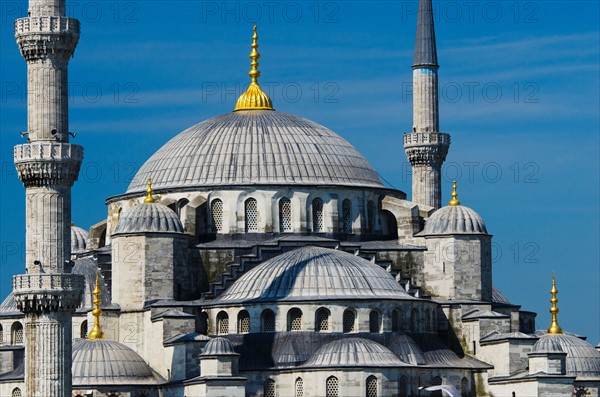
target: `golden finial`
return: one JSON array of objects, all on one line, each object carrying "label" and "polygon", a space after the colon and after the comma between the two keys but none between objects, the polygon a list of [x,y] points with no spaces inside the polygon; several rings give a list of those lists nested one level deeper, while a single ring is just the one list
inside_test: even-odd
[{"label": "golden finial", "polygon": [[457,184],[455,180],[453,183],[452,199],[451,199],[448,204],[451,206],[458,206],[461,204],[459,200],[457,198],[458,195],[457,190]]},{"label": "golden finial", "polygon": [[243,110],[274,110],[271,99],[269,97],[260,87],[258,83],[258,78],[261,74],[258,68],[260,55],[257,50],[258,46],[258,38],[256,25],[254,25],[253,41],[251,46],[252,50],[250,54],[251,62],[251,68],[249,75],[251,78],[251,82],[245,93],[238,98],[234,111]]},{"label": "golden finial", "polygon": [[94,317],[94,326],[92,330],[88,333],[88,339],[93,340],[104,339],[104,334],[100,326],[100,318],[102,314],[100,307],[101,300],[100,299],[101,291],[99,287],[99,275],[97,271],[96,276],[95,288],[93,292],[94,298],[93,304],[95,308],[92,310],[92,314]]},{"label": "golden finial", "polygon": [[557,306],[558,300],[556,297],[559,291],[556,289],[556,285],[554,273],[553,272],[552,281],[552,288],[550,292],[552,296],[551,302],[552,306],[549,310],[552,316],[552,322],[547,332],[549,334],[563,334],[563,330],[561,328],[558,324],[557,319],[557,315],[559,311]]},{"label": "golden finial", "polygon": [[147,193],[147,195],[144,200],[144,203],[154,203],[157,201],[153,196],[153,194],[151,178],[148,178],[147,186],[148,186],[146,191]]}]

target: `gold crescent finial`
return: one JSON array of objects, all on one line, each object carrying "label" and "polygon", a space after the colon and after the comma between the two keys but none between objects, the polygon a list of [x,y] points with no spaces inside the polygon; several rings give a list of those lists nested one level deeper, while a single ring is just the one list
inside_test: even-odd
[{"label": "gold crescent finial", "polygon": [[234,111],[245,110],[274,110],[270,97],[259,87],[258,80],[261,74],[258,68],[260,55],[258,51],[258,41],[257,26],[254,24],[250,56],[251,62],[251,68],[249,75],[251,79],[251,83],[245,93],[238,98]]},{"label": "gold crescent finial", "polygon": [[95,308],[92,310],[92,314],[94,317],[94,326],[92,330],[88,333],[88,339],[93,340],[104,339],[104,334],[100,326],[100,318],[102,314],[100,307],[101,299],[100,301],[101,291],[99,285],[99,274],[97,271],[96,276],[95,288],[93,292],[94,298],[93,304]]},{"label": "gold crescent finial", "polygon": [[458,195],[457,190],[457,184],[455,180],[453,183],[452,199],[451,199],[448,204],[451,206],[458,206],[461,204],[459,200],[457,199]]},{"label": "gold crescent finial", "polygon": [[144,200],[144,203],[154,203],[158,201],[153,197],[153,193],[152,186],[151,178],[148,178],[147,186],[148,186],[146,191],[147,193],[147,195]]},{"label": "gold crescent finial", "polygon": [[552,281],[552,288],[550,292],[552,296],[550,301],[552,305],[549,311],[552,316],[552,322],[547,332],[549,334],[563,334],[563,330],[561,328],[558,324],[557,319],[557,315],[559,311],[557,305],[558,301],[557,297],[558,291],[556,287],[555,276],[553,272]]}]

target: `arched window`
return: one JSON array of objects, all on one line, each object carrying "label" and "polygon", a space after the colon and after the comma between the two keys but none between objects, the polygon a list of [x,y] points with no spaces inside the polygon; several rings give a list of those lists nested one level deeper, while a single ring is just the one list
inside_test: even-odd
[{"label": "arched window", "polygon": [[408,397],[408,382],[407,377],[403,375],[399,379],[399,385],[398,383],[399,391],[399,397]]},{"label": "arched window", "polygon": [[200,315],[199,326],[200,330],[199,328],[200,333],[204,335],[208,335],[208,315],[206,312],[202,312]]},{"label": "arched window", "polygon": [[400,321],[401,323],[399,311],[395,309],[395,310],[392,311],[392,332],[395,332],[400,331]]},{"label": "arched window", "polygon": [[222,311],[218,313],[217,318],[217,333],[220,334],[228,334],[229,332],[229,321],[228,314],[224,311]]},{"label": "arched window", "polygon": [[321,308],[317,310],[315,318],[315,331],[320,332],[325,332],[330,330],[330,311],[325,308]]},{"label": "arched window", "polygon": [[264,381],[263,386],[263,396],[266,397],[274,397],[276,396],[275,391],[275,381],[272,379],[268,379]]},{"label": "arched window", "polygon": [[367,230],[369,234],[373,234],[375,227],[375,204],[374,202],[370,200],[367,205]]},{"label": "arched window", "polygon": [[331,376],[326,379],[326,397],[339,397],[339,384],[338,380],[335,376]]},{"label": "arched window", "polygon": [[366,397],[377,397],[378,395],[377,378],[372,375],[367,378],[366,385]]},{"label": "arched window", "polygon": [[378,311],[376,310],[372,310],[369,315],[370,328],[370,332],[373,333],[377,333],[381,332],[381,317]]},{"label": "arched window", "polygon": [[469,397],[469,383],[467,378],[465,377],[463,377],[461,381],[461,397]]},{"label": "arched window", "polygon": [[244,310],[243,310],[239,312],[238,317],[238,333],[242,334],[245,333],[249,333],[250,331],[250,317],[248,311]]},{"label": "arched window", "polygon": [[213,232],[219,232],[223,231],[223,203],[220,199],[216,199],[211,202],[211,210],[212,228]]},{"label": "arched window", "polygon": [[4,337],[3,328],[1,324],[0,325],[0,345],[2,345],[4,341]]},{"label": "arched window", "polygon": [[245,201],[245,232],[258,232],[258,207],[256,199],[250,198]]},{"label": "arched window", "polygon": [[288,232],[292,232],[292,217],[291,202],[289,198],[281,198],[279,202],[279,217],[280,231],[281,233]]},{"label": "arched window", "polygon": [[411,331],[413,332],[417,332],[418,328],[418,313],[416,309],[413,309],[411,312]]},{"label": "arched window", "polygon": [[19,322],[14,322],[11,328],[12,342],[13,345],[18,344],[23,344],[23,327],[21,323]]},{"label": "arched window", "polygon": [[352,202],[348,199],[344,199],[342,203],[342,213],[341,232],[346,234],[352,233]]},{"label": "arched window", "polygon": [[80,337],[83,339],[87,338],[88,330],[88,322],[89,321],[85,320],[81,323],[80,330]]},{"label": "arched window", "polygon": [[324,228],[323,225],[323,202],[321,198],[315,198],[312,202],[312,214],[313,232],[317,233],[322,232]]},{"label": "arched window", "polygon": [[[433,386],[442,385],[442,378],[438,376],[437,376],[433,378],[432,377],[431,385]],[[443,395],[442,391],[435,391],[430,393],[431,396],[439,397],[443,397]]]},{"label": "arched window", "polygon": [[261,331],[264,332],[275,332],[275,315],[273,311],[269,309],[265,309],[261,314]]},{"label": "arched window", "polygon": [[302,378],[297,378],[295,382],[295,397],[303,397],[304,395],[303,381]]},{"label": "arched window", "polygon": [[302,329],[302,312],[300,309],[296,308],[292,308],[288,313],[288,331],[301,331]]},{"label": "arched window", "polygon": [[17,388],[13,389],[12,393],[12,397],[22,397],[22,393],[20,389],[21,388]]},{"label": "arched window", "polygon": [[343,332],[346,333],[355,332],[355,325],[356,315],[354,310],[350,309],[346,309],[343,314]]}]

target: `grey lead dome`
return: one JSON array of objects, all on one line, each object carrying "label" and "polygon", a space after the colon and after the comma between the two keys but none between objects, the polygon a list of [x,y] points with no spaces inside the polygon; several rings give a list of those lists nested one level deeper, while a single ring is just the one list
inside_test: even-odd
[{"label": "grey lead dome", "polygon": [[331,342],[317,350],[305,364],[308,367],[350,367],[354,366],[367,367],[390,367],[406,365],[402,362],[386,347],[374,341],[362,338],[353,337],[355,338],[345,338]]},{"label": "grey lead dome", "polygon": [[561,351],[567,353],[566,362],[566,369],[567,375],[576,376],[578,380],[589,378],[596,378],[600,376],[600,353],[590,344],[575,336],[566,334],[546,334],[540,338],[532,348],[531,353],[543,353],[555,351]]},{"label": "grey lead dome", "polygon": [[423,230],[419,235],[423,236],[432,235],[470,234],[488,234],[484,221],[478,213],[468,207],[459,205],[457,206],[447,206],[439,209],[427,220]]},{"label": "grey lead dome", "polygon": [[303,118],[281,112],[253,110],[233,112],[212,118],[183,131],[168,142],[146,161],[137,173],[128,188],[127,193],[145,192],[147,180],[151,177],[154,190],[211,186],[272,185],[328,185],[374,187],[383,187],[380,178],[365,158],[347,141],[332,131],[316,123]]},{"label": "grey lead dome", "polygon": [[261,264],[246,273],[218,298],[215,303],[282,301],[326,300],[339,299],[415,299],[405,292],[396,280],[383,268],[360,257],[341,251],[317,247],[308,246],[280,255]]},{"label": "grey lead dome", "polygon": [[120,217],[113,234],[158,233],[184,233],[183,225],[175,212],[166,206],[159,203],[141,203],[129,209],[125,210]]}]

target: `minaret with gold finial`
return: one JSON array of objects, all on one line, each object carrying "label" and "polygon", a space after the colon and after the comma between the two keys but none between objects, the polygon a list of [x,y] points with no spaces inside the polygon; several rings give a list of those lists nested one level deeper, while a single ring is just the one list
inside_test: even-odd
[{"label": "minaret with gold finial", "polygon": [[550,301],[552,305],[549,311],[552,316],[552,321],[550,326],[547,330],[548,334],[563,334],[563,330],[561,328],[558,324],[557,317],[559,310],[557,306],[558,301],[557,297],[558,291],[556,287],[555,277],[553,273],[552,280],[552,287],[550,291],[552,297]]},{"label": "minaret with gold finial", "polygon": [[249,75],[251,79],[251,83],[245,93],[238,98],[234,111],[251,110],[274,110],[271,99],[269,97],[261,88],[258,83],[258,79],[261,74],[258,68],[260,55],[258,51],[258,38],[256,25],[254,25],[254,31],[252,45],[251,44],[252,50],[250,54],[251,64],[251,68]]},{"label": "minaret with gold finial", "polygon": [[100,297],[101,295],[101,291],[99,287],[99,276],[97,272],[96,274],[95,288],[93,292],[94,298],[93,304],[95,308],[92,310],[92,314],[94,317],[94,326],[88,335],[88,339],[95,340],[104,339],[105,336],[101,328],[100,323],[100,318],[102,314],[102,310],[100,308],[101,301]]}]

